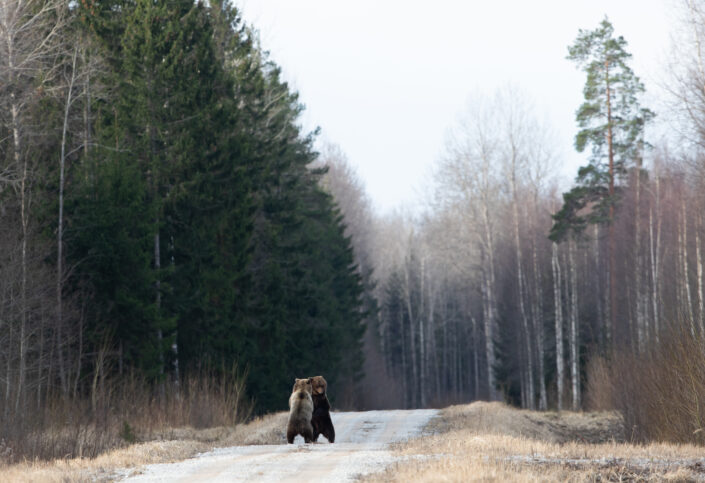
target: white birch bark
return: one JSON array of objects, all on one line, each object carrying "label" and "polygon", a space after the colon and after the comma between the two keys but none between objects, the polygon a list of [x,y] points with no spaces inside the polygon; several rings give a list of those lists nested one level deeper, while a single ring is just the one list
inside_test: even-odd
[{"label": "white birch bark", "polygon": [[[661,227],[660,204],[660,177],[657,166],[655,166],[655,193],[651,197],[652,202],[650,206],[649,222],[650,238],[651,287],[652,318],[653,322],[652,328],[654,340],[658,343],[660,334],[660,284],[660,249]],[[656,234],[654,237],[654,210],[656,213]],[[653,206],[654,202],[655,197],[655,207]]]},{"label": "white birch bark", "polygon": [[641,185],[640,187],[641,172],[641,163],[637,162],[635,186],[636,184],[635,203],[635,252],[634,277],[635,286],[636,316],[637,345],[639,354],[644,352],[646,344],[646,327],[644,311],[645,299],[642,287],[642,264],[640,222],[641,222],[640,197]]},{"label": "white birch bark", "polygon": [[572,409],[577,412],[580,408],[581,395],[580,390],[579,346],[578,296],[577,271],[575,261],[575,242],[571,239],[569,243],[570,288],[570,353],[572,400]]},{"label": "white birch bark", "polygon": [[533,268],[534,276],[535,295],[532,304],[532,317],[535,323],[534,329],[538,356],[537,359],[538,364],[539,386],[539,410],[546,410],[548,406],[547,397],[547,392],[545,378],[544,358],[545,354],[544,323],[543,302],[543,290],[542,286],[543,282],[539,268],[538,257],[536,243],[536,238],[535,236],[532,245]]},{"label": "white birch bark", "polygon": [[416,401],[415,401],[418,390],[417,386],[418,382],[417,369],[417,361],[415,327],[415,318],[418,316],[413,309],[411,301],[411,289],[412,291],[409,269],[410,262],[407,258],[404,271],[404,291],[405,301],[409,318],[409,331],[411,366],[412,373],[411,380],[411,397],[413,398],[411,404],[415,405]]},{"label": "white birch bark", "polygon": [[526,393],[524,398],[526,407],[530,409],[535,409],[535,394],[534,377],[533,354],[533,345],[531,339],[531,334],[525,303],[524,279],[522,265],[522,259],[520,239],[517,183],[516,178],[517,166],[516,153],[513,148],[511,156],[510,178],[512,197],[512,210],[517,282],[518,298],[519,307],[527,361],[526,372],[526,380],[525,387]]},{"label": "white birch bark", "polygon": [[698,213],[698,223],[695,230],[696,256],[697,279],[698,317],[698,325],[701,334],[705,334],[705,310],[703,296],[703,266],[701,253],[700,236],[701,215]]},{"label": "white birch bark", "polygon": [[688,231],[687,222],[687,217],[685,205],[685,199],[682,202],[682,214],[681,218],[682,222],[682,234],[679,232],[679,244],[680,256],[683,270],[681,279],[682,283],[682,292],[684,295],[685,314],[687,315],[693,336],[695,333],[695,323],[692,304],[691,290],[690,286],[689,269],[688,257],[687,238]]},{"label": "white birch bark", "polygon": [[556,359],[557,389],[557,408],[559,412],[563,409],[563,395],[564,369],[565,365],[564,358],[563,331],[563,325],[561,279],[561,271],[559,263],[558,250],[558,245],[552,242],[552,265],[553,283],[554,299]]}]

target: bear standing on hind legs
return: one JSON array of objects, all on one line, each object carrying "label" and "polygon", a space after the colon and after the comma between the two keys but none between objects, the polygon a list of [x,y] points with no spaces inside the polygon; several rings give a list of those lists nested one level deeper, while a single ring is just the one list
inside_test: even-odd
[{"label": "bear standing on hind legs", "polygon": [[334,443],[335,437],[335,430],[330,416],[330,412],[331,407],[326,394],[327,383],[323,376],[316,376],[308,379],[312,383],[313,414],[311,422],[313,429],[313,442],[317,441],[319,434],[323,434],[330,443]]},{"label": "bear standing on hind legs", "polygon": [[293,444],[295,437],[300,434],[304,438],[305,444],[314,441],[311,420],[313,412],[312,387],[310,379],[295,379],[295,383],[289,401],[290,412],[287,427],[287,443]]}]

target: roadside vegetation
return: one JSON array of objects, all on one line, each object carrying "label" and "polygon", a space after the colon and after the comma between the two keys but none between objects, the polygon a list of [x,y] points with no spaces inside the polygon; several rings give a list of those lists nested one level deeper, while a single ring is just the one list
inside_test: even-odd
[{"label": "roadside vegetation", "polygon": [[705,477],[702,448],[694,445],[661,443],[637,444],[626,442],[622,418],[616,412],[539,412],[515,409],[500,403],[477,402],[468,405],[454,406],[444,409],[441,414],[427,429],[429,434],[396,446],[395,452],[401,459],[383,472],[369,477],[364,481],[543,481],[691,481]]},{"label": "roadside vegetation", "polygon": [[113,481],[138,471],[139,467],[145,465],[180,461],[219,447],[241,445],[284,444],[287,413],[281,412],[255,418],[249,422],[234,426],[218,426],[205,429],[200,429],[189,426],[154,429],[132,444],[120,444],[94,458],[68,457],[45,461],[39,460],[0,465],[0,474],[4,481],[23,482],[48,482]]},{"label": "roadside vegetation", "polygon": [[79,458],[93,458],[114,449],[154,440],[192,439],[187,428],[191,428],[200,440],[211,434],[220,434],[218,428],[232,428],[233,432],[251,417],[252,405],[245,395],[244,380],[234,368],[231,372],[205,373],[183,379],[180,388],[168,384],[155,388],[147,381],[136,377],[116,379],[96,380],[94,390],[88,399],[55,400],[40,412],[29,414],[24,418],[2,420],[3,439],[0,448],[0,464],[4,466],[28,460],[45,461]]}]

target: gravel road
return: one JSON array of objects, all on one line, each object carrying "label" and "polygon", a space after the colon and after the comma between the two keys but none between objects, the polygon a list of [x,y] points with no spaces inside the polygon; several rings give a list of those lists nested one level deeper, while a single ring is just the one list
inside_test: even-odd
[{"label": "gravel road", "polygon": [[123,481],[134,482],[191,482],[206,481],[211,482],[254,481],[319,481],[332,482],[349,481],[358,476],[380,470],[397,459],[389,450],[389,444],[405,440],[416,434],[437,414],[437,410],[397,410],[393,411],[335,412],[331,414],[336,431],[336,443],[330,445],[322,435],[317,443],[307,444],[298,435],[294,444],[228,447],[202,454],[192,459],[176,463],[144,466],[140,474],[129,477]]}]

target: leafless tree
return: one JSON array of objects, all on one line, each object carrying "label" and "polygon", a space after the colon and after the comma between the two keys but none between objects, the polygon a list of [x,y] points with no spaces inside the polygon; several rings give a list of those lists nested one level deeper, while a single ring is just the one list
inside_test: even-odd
[{"label": "leafless tree", "polygon": [[[33,191],[37,156],[33,149],[39,136],[47,134],[37,125],[36,109],[46,91],[59,74],[58,68],[62,45],[62,32],[66,24],[68,2],[61,0],[44,1],[30,0],[3,0],[0,4],[0,98],[3,124],[11,135],[8,161],[0,168],[5,184],[12,187],[19,207],[20,247],[19,325],[16,340],[18,352],[17,371],[15,386],[15,410],[17,411],[25,395],[28,365],[29,323],[28,319],[31,309],[29,294],[28,275],[30,263],[30,239],[32,228]],[[63,362],[59,358],[59,373],[64,383],[66,374]]]}]

